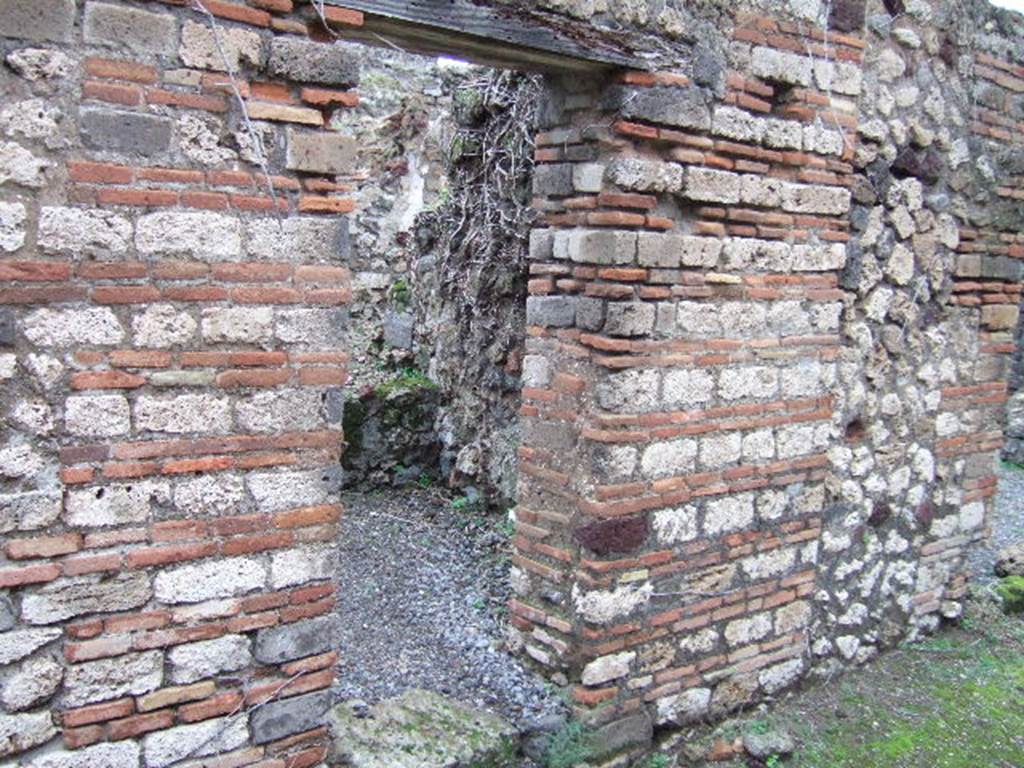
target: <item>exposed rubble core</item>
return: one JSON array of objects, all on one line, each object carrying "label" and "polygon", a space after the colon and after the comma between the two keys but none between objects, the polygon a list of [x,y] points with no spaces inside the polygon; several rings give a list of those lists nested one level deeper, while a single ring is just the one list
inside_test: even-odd
[{"label": "exposed rubble core", "polygon": [[[417,64],[402,53],[370,55],[342,38],[368,21],[358,10],[286,0],[6,0],[0,8],[0,534],[0,760],[6,768],[316,766],[329,759],[326,717],[338,689],[338,543],[344,446],[358,441],[359,420],[345,403],[431,374],[438,388],[435,450],[458,476],[515,500],[508,645],[561,684],[605,765],[626,765],[660,730],[727,713],[816,675],[826,675],[959,616],[969,573],[967,553],[990,529],[998,455],[1020,456],[1020,307],[1024,270],[1024,18],[976,0],[749,0],[497,0],[485,4],[557,29],[576,43],[636,60],[636,69],[611,70],[604,59],[540,79],[419,69],[393,107],[374,79]],[[448,129],[468,116],[484,133],[482,158],[460,151],[449,200],[440,170]],[[473,198],[499,185],[499,204],[480,209]],[[367,65],[369,105],[360,110],[360,66]],[[458,102],[463,83],[494,97]]]},{"label": "exposed rubble core", "polygon": [[521,368],[524,344],[528,238],[536,214],[530,209],[533,169],[533,139],[542,87],[539,77],[505,72],[484,72],[463,81],[455,92],[454,130],[447,158],[449,190],[444,202],[418,219],[417,234],[422,251],[416,265],[414,304],[421,355],[430,360],[427,369],[441,393],[438,434],[443,446],[441,474],[452,483],[481,493],[494,505],[508,507],[516,498]]}]

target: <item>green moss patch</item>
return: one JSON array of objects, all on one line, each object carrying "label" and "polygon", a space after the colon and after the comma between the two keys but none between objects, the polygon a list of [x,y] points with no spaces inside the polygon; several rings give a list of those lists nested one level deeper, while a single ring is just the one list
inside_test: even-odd
[{"label": "green moss patch", "polygon": [[1024,613],[1024,577],[1020,576],[1008,576],[1001,580],[996,587],[996,591],[1002,601],[1004,613],[1011,614]]},{"label": "green moss patch", "polygon": [[887,654],[866,668],[851,671],[830,685],[810,689],[774,709],[770,720],[794,731],[802,745],[786,765],[801,768],[988,768],[1024,766],[1024,621],[1001,614],[993,599],[978,600],[970,605],[963,626],[926,641]]},{"label": "green moss patch", "polygon": [[387,399],[396,395],[423,390],[433,390],[437,388],[436,384],[420,371],[412,368],[406,368],[394,377],[378,385],[374,391],[377,397]]}]

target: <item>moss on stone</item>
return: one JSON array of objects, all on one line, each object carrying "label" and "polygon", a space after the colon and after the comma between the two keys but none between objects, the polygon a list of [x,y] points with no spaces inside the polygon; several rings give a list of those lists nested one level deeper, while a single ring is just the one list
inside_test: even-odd
[{"label": "moss on stone", "polygon": [[1008,614],[1024,613],[1024,576],[1008,576],[1001,580],[996,587],[996,591],[1002,601],[1003,611]]},{"label": "moss on stone", "polygon": [[335,759],[355,768],[510,768],[517,764],[517,732],[508,722],[486,711],[474,709],[430,691],[410,690],[398,698],[373,706],[371,718],[358,716],[345,704],[335,707],[331,716]]},{"label": "moss on stone", "polygon": [[420,371],[412,368],[405,368],[398,375],[378,385],[374,391],[379,398],[387,399],[399,394],[421,390],[433,390],[437,388],[436,384]]}]

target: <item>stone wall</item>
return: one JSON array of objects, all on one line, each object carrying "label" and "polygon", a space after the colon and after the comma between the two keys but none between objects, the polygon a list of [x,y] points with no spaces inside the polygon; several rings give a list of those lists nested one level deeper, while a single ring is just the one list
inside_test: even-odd
[{"label": "stone wall", "polygon": [[[0,763],[29,766],[163,766],[229,752],[231,764],[310,766],[323,760],[324,733],[320,725],[334,675],[332,640],[342,386],[346,382],[345,315],[351,292],[346,214],[354,207],[341,176],[352,170],[355,141],[327,128],[334,113],[357,104],[358,63],[308,12],[291,14],[292,2],[207,3],[212,16],[178,4],[15,0],[0,7],[1,103],[0,108],[0,368],[4,422],[0,451],[0,707]],[[339,23],[359,23],[358,14],[331,11]]]},{"label": "stone wall", "polygon": [[[567,677],[578,709],[608,753],[644,748],[655,728],[726,713],[814,674],[826,674],[957,616],[966,585],[963,551],[987,532],[1021,289],[1024,54],[1021,18],[975,2],[677,2],[548,0],[510,7],[603,44],[624,40],[651,56],[652,70],[549,80],[535,158],[536,228],[531,236],[512,620],[515,643],[541,666]],[[347,221],[360,144],[336,129],[356,102],[357,65],[350,46],[335,41],[311,6],[286,0],[204,1],[208,14],[179,1],[13,0],[0,7],[3,99],[0,114],[0,368],[5,425],[0,444],[0,759],[20,768],[198,765],[314,766],[324,759],[323,716],[334,674],[334,561],[351,275]],[[342,32],[361,15],[327,7],[328,20]]]},{"label": "stone wall", "polygon": [[[513,621],[525,652],[550,669],[568,670],[580,711],[610,746],[646,742],[654,726],[677,726],[770,696],[810,674],[825,676],[959,615],[967,579],[964,550],[987,534],[1022,281],[1020,158],[1024,50],[1021,16],[995,11],[983,3],[832,3],[826,24],[819,3],[788,3],[775,13],[741,11],[666,71],[622,73],[617,86],[570,90],[538,143],[537,189],[548,226],[533,232],[525,378]],[[594,4],[558,3],[555,9],[613,24]],[[632,24],[664,25],[666,17],[640,14]]]}]

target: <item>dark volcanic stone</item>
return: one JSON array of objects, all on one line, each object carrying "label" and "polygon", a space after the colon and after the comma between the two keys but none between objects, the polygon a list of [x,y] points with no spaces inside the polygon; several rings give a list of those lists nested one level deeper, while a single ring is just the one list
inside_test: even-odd
[{"label": "dark volcanic stone", "polygon": [[10,347],[15,345],[15,325],[13,313],[8,309],[0,309],[0,346]]},{"label": "dark volcanic stone", "polygon": [[153,115],[118,110],[98,109],[89,109],[82,112],[79,119],[80,132],[84,143],[90,148],[137,154],[148,157],[161,154],[168,150],[172,133],[172,125],[169,119]]},{"label": "dark volcanic stone", "polygon": [[933,150],[917,150],[910,148],[904,148],[891,166],[894,174],[901,177],[915,177],[927,184],[933,184],[938,181],[941,176],[943,167],[942,160],[938,153]]},{"label": "dark volcanic stone", "polygon": [[935,510],[931,501],[926,499],[918,507],[915,513],[915,516],[921,528],[926,528],[930,526],[935,516]]},{"label": "dark volcanic stone", "polygon": [[709,93],[700,87],[664,87],[636,88],[618,87],[610,89],[606,95],[605,106],[610,109],[618,110],[622,117],[681,128],[704,130],[710,129],[711,117],[709,102]]},{"label": "dark volcanic stone", "polygon": [[874,505],[872,512],[867,521],[868,524],[873,527],[878,527],[887,521],[892,515],[892,510],[891,505],[881,502]]},{"label": "dark volcanic stone", "polygon": [[905,11],[905,5],[903,0],[883,0],[885,8],[891,16],[897,16],[903,14]]},{"label": "dark volcanic stone", "polygon": [[942,61],[948,66],[953,66],[957,56],[957,46],[951,39],[947,37],[943,41],[940,47],[939,55]]},{"label": "dark volcanic stone", "polygon": [[577,528],[574,532],[574,536],[581,545],[601,556],[633,552],[641,546],[647,538],[649,529],[647,518],[643,516],[632,517],[598,522]]},{"label": "dark volcanic stone", "polygon": [[350,47],[340,43],[328,45],[292,37],[281,37],[273,41],[267,70],[272,75],[304,82],[319,83],[341,87],[350,87],[358,85],[360,77],[360,62]]},{"label": "dark volcanic stone", "polygon": [[268,664],[278,664],[324,652],[333,648],[337,622],[336,616],[326,616],[268,629],[261,630],[257,635],[255,655],[259,661]]},{"label": "dark volcanic stone", "polygon": [[13,628],[16,623],[16,615],[12,603],[7,597],[0,595],[0,632],[4,632]]},{"label": "dark volcanic stone", "polygon": [[311,730],[323,724],[325,714],[331,704],[330,691],[321,692],[269,702],[254,712],[250,719],[254,744],[263,744],[295,734]]},{"label": "dark volcanic stone", "polygon": [[593,733],[591,749],[594,754],[599,757],[605,757],[615,754],[628,748],[643,747],[649,746],[653,740],[653,725],[649,716],[643,713],[606,724]]},{"label": "dark volcanic stone", "polygon": [[832,3],[829,19],[829,25],[831,29],[847,33],[861,31],[864,25],[865,17],[866,0],[836,0]]}]

